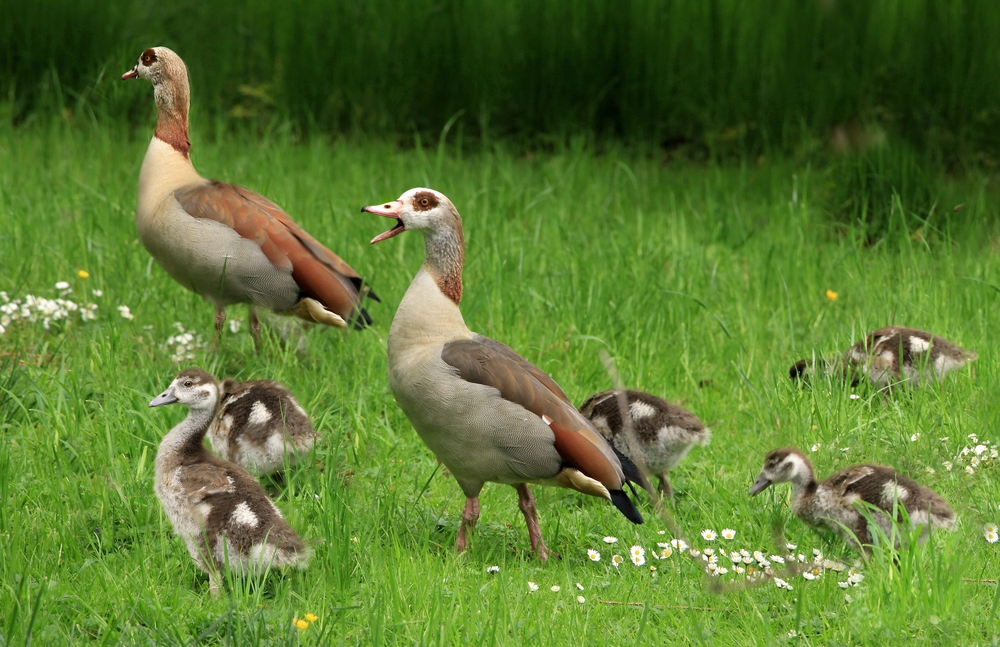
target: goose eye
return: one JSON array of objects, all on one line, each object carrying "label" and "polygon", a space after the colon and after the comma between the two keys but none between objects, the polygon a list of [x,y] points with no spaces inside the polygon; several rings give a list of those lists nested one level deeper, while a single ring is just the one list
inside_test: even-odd
[{"label": "goose eye", "polygon": [[183,387],[189,388],[193,386],[193,381],[191,380],[186,380],[183,385],[185,386]]},{"label": "goose eye", "polygon": [[426,198],[422,198],[419,202],[421,206],[427,207],[429,204],[429,200]]}]

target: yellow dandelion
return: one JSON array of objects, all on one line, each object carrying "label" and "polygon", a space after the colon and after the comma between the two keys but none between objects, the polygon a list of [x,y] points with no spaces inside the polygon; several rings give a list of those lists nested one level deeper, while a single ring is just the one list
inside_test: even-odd
[{"label": "yellow dandelion", "polygon": [[84,279],[89,278],[89,274],[90,273],[85,270],[82,269],[77,272],[78,277]]},{"label": "yellow dandelion", "polygon": [[305,629],[309,626],[309,622],[303,619],[293,618],[293,622],[294,626],[301,630]]},{"label": "yellow dandelion", "polygon": [[836,301],[838,298],[838,293],[832,290],[828,289],[825,294],[829,301]]},{"label": "yellow dandelion", "polygon": [[304,619],[309,622],[312,623],[316,622],[318,620],[318,616],[315,615],[311,613],[308,613],[304,615]]}]

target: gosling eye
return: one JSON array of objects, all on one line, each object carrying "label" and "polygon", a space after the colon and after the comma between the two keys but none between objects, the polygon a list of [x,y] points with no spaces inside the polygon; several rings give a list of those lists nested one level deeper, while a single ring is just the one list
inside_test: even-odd
[{"label": "gosling eye", "polygon": [[183,385],[185,388],[189,388],[193,386],[193,381],[191,380],[186,380],[183,384]]}]

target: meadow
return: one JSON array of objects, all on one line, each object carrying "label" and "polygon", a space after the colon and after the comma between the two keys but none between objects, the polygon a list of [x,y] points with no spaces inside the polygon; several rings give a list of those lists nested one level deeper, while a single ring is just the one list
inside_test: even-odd
[{"label": "meadow", "polygon": [[[471,148],[455,141],[391,143],[356,137],[299,141],[276,132],[262,139],[195,129],[192,159],[204,175],[241,183],[269,196],[364,275],[383,300],[369,307],[376,324],[361,333],[312,328],[293,344],[269,327],[262,354],[255,353],[241,306],[229,312],[245,324],[212,349],[212,307],[170,280],[141,247],[134,226],[135,182],[151,128],[132,133],[114,123],[69,126],[37,122],[15,129],[3,125],[0,152],[0,299],[57,298],[96,304],[92,317],[10,322],[0,341],[0,645],[185,645],[456,644],[495,645],[772,644],[997,644],[999,545],[986,542],[983,526],[1000,520],[997,460],[972,464],[962,448],[999,442],[1000,235],[995,224],[996,187],[977,177],[942,182],[934,210],[914,220],[897,204],[882,236],[828,219],[829,170],[788,161],[726,165],[674,163],[657,152],[564,139],[545,152],[528,152],[497,143]],[[665,508],[692,548],[713,548],[729,573],[709,577],[701,557],[652,558],[658,544],[676,538],[644,498],[645,525],[632,526],[604,501],[553,488],[535,488],[542,529],[560,559],[534,560],[512,488],[488,484],[482,496],[482,517],[467,554],[453,552],[464,497],[397,409],[385,381],[385,344],[394,309],[422,260],[422,243],[414,233],[370,247],[385,222],[358,209],[423,184],[447,193],[464,216],[468,250],[463,311],[470,328],[506,342],[553,376],[576,403],[615,384],[600,356],[610,355],[624,384],[681,402],[714,428],[712,445],[695,449],[671,476],[677,495]],[[286,517],[317,551],[309,570],[255,583],[232,579],[214,600],[152,494],[152,463],[160,437],[186,414],[181,408],[146,406],[187,365],[245,379],[278,378],[295,392],[323,437],[311,459],[271,486]],[[791,591],[767,579],[751,587],[727,557],[732,550],[825,557],[853,568],[856,556],[841,540],[817,534],[790,516],[787,486],[747,498],[766,451],[785,444],[808,450],[820,477],[861,461],[887,463],[941,492],[961,517],[956,531],[900,552],[878,551],[849,583],[847,570],[821,569],[817,579],[787,576]],[[891,396],[822,379],[809,389],[792,385],[786,371],[797,358],[840,351],[869,330],[893,323],[928,329],[980,353],[977,363],[928,388]],[[194,335],[177,362],[177,324]],[[735,530],[735,539],[702,539],[702,530]],[[633,544],[647,551],[641,568],[628,559]]]}]

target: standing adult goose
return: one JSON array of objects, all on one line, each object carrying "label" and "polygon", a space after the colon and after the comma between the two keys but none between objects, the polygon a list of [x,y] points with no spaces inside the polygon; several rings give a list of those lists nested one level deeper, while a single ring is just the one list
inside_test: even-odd
[{"label": "standing adult goose", "polygon": [[144,78],[152,83],[159,121],[140,170],[136,222],[142,244],[176,282],[214,303],[217,342],[226,316],[227,304],[250,303],[250,332],[259,349],[260,345],[257,306],[326,325],[344,327],[349,320],[361,328],[372,321],[359,300],[366,291],[361,278],[349,265],[299,227],[277,204],[243,187],[201,177],[189,159],[191,145],[188,139],[189,85],[185,64],[174,52],[164,46],[145,49],[134,68],[122,75],[122,79]]},{"label": "standing adult goose", "polygon": [[[976,353],[926,331],[900,326],[888,326],[872,332],[835,359],[822,361],[822,370],[831,375],[839,375],[855,384],[866,377],[874,386],[885,387],[897,383],[901,383],[917,387],[930,381],[941,380],[949,373],[978,358]],[[790,378],[807,380],[817,371],[811,360],[801,359],[789,369]]]},{"label": "standing adult goose", "polygon": [[230,377],[218,385],[220,396],[219,409],[207,433],[212,449],[223,458],[259,474],[268,474],[282,469],[286,463],[294,463],[314,447],[316,436],[308,416],[288,389],[278,382],[267,380],[240,382]]},{"label": "standing adult goose", "polygon": [[[674,494],[668,474],[688,453],[696,445],[706,446],[711,440],[711,432],[700,419],[682,407],[645,392],[630,390],[621,391],[611,390],[593,395],[581,405],[580,410],[601,434],[611,442],[617,450],[638,464],[636,457],[631,453],[633,449],[639,454],[648,472],[659,476],[659,489],[663,496],[670,497]],[[627,436],[629,428],[634,433],[632,448]]]},{"label": "standing adult goose", "polygon": [[903,521],[902,513],[904,509],[912,528],[921,527],[920,541],[926,541],[930,528],[952,530],[956,521],[956,515],[949,505],[934,491],[886,466],[869,464],[849,467],[818,483],[811,464],[805,454],[795,448],[787,447],[772,451],[766,457],[759,475],[749,491],[750,496],[756,495],[774,483],[788,482],[792,483],[792,511],[805,523],[835,532],[857,548],[866,550],[873,540],[868,520],[862,510],[866,504],[877,526],[886,537],[893,538],[898,546],[900,538],[893,531],[893,524]]},{"label": "standing adult goose", "polygon": [[459,552],[467,547],[468,535],[479,516],[479,494],[486,481],[512,485],[518,491],[519,507],[526,520],[531,547],[542,561],[549,555],[541,534],[535,504],[528,483],[565,487],[609,500],[633,523],[642,523],[641,515],[622,489],[627,481],[642,482],[642,477],[628,460],[622,460],[585,417],[580,414],[552,378],[501,343],[468,330],[459,307],[463,292],[464,238],[461,217],[447,197],[437,191],[415,187],[396,200],[380,205],[364,207],[363,211],[394,219],[396,226],[372,239],[374,244],[411,230],[419,230],[425,238],[425,259],[397,309],[388,337],[388,375],[392,394],[420,436],[455,477],[466,496],[457,543]]},{"label": "standing adult goose", "polygon": [[188,416],[161,440],[155,463],[155,492],[176,533],[182,537],[192,558],[210,577],[210,593],[217,594],[220,583],[219,573],[226,567],[240,575],[258,575],[270,568],[306,568],[311,552],[290,526],[254,477],[241,467],[211,454],[203,445],[204,436],[216,412],[219,394],[215,378],[200,369],[189,369],[180,373],[166,390],[149,403],[150,408],[179,402],[189,408]]}]

